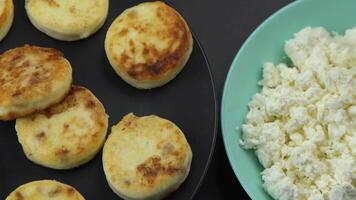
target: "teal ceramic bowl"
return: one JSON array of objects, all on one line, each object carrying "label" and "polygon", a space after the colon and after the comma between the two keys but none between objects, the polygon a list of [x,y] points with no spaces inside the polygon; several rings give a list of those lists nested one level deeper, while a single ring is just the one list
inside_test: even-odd
[{"label": "teal ceramic bowl", "polygon": [[252,150],[244,150],[239,145],[239,141],[241,137],[241,131],[235,128],[241,127],[248,110],[247,105],[253,95],[259,91],[257,83],[262,77],[262,64],[267,61],[271,61],[275,63],[286,62],[283,50],[284,42],[288,39],[292,37],[294,33],[307,26],[324,26],[327,30],[342,33],[347,29],[356,26],[356,0],[298,0],[288,5],[277,12],[260,25],[247,40],[236,56],[232,64],[226,80],[222,99],[221,118],[223,137],[226,151],[232,167],[238,179],[245,190],[253,200],[273,200],[263,189],[260,173],[263,170]]}]

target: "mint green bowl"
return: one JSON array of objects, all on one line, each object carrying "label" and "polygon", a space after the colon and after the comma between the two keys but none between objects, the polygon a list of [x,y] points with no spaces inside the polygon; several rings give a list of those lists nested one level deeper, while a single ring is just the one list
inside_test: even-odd
[{"label": "mint green bowl", "polygon": [[262,72],[262,64],[267,61],[271,61],[275,63],[286,62],[283,58],[285,55],[283,51],[284,41],[292,37],[294,33],[307,26],[324,26],[327,30],[342,33],[347,29],[356,26],[356,0],[298,0],[283,8],[270,17],[256,29],[241,48],[234,60],[232,64],[226,80],[222,99],[221,118],[223,137],[226,151],[232,167],[238,179],[245,190],[253,200],[273,200],[263,189],[260,173],[263,169],[259,163],[253,151],[242,149],[239,145],[239,141],[241,137],[241,130],[236,131],[236,127],[241,127],[248,110],[247,105],[253,95],[259,91],[257,83],[261,78]]}]

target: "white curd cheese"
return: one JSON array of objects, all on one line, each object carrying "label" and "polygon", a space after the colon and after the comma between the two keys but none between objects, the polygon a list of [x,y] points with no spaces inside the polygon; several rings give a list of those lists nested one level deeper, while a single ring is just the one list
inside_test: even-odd
[{"label": "white curd cheese", "polygon": [[249,110],[242,128],[243,136],[240,144],[247,149],[254,149],[259,160],[265,169],[262,173],[262,177],[266,191],[274,198],[280,200],[356,200],[356,82],[356,27],[346,31],[344,36],[334,33],[330,33],[321,27],[315,28],[308,27],[295,34],[294,38],[287,41],[285,45],[285,52],[294,65],[289,67],[285,64],[279,64],[265,63],[263,67],[263,78],[260,82],[262,90],[254,96],[249,104]]}]

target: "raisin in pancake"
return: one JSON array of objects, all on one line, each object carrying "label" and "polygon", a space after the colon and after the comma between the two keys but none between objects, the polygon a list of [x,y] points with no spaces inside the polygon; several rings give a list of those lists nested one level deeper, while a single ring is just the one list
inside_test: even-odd
[{"label": "raisin in pancake", "polygon": [[19,187],[10,194],[5,200],[85,200],[81,194],[74,188],[70,186],[56,181],[50,180],[42,180],[40,181],[34,181],[23,185]]},{"label": "raisin in pancake", "polygon": [[70,89],[72,80],[72,69],[70,63],[64,58],[62,53],[57,50],[50,48],[45,48],[25,45],[25,46],[9,50],[4,53],[0,56],[0,120],[9,120],[29,114],[37,110],[44,109],[62,100]]},{"label": "raisin in pancake", "polygon": [[142,117],[138,117],[132,114],[128,114],[116,125],[112,127],[112,132],[104,145],[103,154],[103,165],[105,174],[109,185],[116,194],[125,199],[132,200],[162,199],[178,188],[186,178],[189,173],[191,164],[192,154],[190,147],[183,133],[176,125],[169,121],[153,115]]},{"label": "raisin in pancake", "polygon": [[53,38],[66,41],[72,41],[87,38],[98,30],[105,22],[108,12],[109,4],[108,0],[26,0],[25,6],[29,19],[36,28]]},{"label": "raisin in pancake", "polygon": [[73,86],[67,97],[61,102],[47,109],[26,117],[17,119],[16,122],[16,129],[19,141],[28,159],[40,165],[55,169],[69,169],[78,166],[87,162],[93,158],[101,148],[104,142],[107,130],[108,123],[108,119],[103,106],[97,98],[87,89],[83,87]]},{"label": "raisin in pancake", "polygon": [[161,86],[165,84],[171,80],[182,70],[190,56],[193,46],[193,40],[188,25],[179,13],[164,3],[157,0],[157,2],[150,2],[142,3],[126,10],[114,20],[107,33],[105,41],[105,48],[108,59],[113,68],[120,77],[132,86],[142,89],[148,89]]},{"label": "raisin in pancake", "polygon": [[12,24],[14,16],[14,10],[13,1],[11,0],[1,0],[0,3],[0,41],[6,36]]}]

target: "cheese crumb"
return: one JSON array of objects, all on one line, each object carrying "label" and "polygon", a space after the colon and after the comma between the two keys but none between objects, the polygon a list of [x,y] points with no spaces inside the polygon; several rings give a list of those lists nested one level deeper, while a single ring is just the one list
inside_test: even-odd
[{"label": "cheese crumb", "polygon": [[335,33],[331,34],[322,27],[313,28],[307,27],[295,34],[294,38],[285,42],[285,52],[293,63],[292,67],[282,64],[265,63],[263,67],[263,78],[260,82],[262,90],[254,96],[249,104],[249,110],[245,122],[242,126],[243,137],[240,143],[245,149],[254,149],[259,160],[265,169],[262,173],[262,177],[266,191],[274,198],[280,200],[356,200],[356,194],[356,41],[356,27],[346,31],[344,36]]}]

